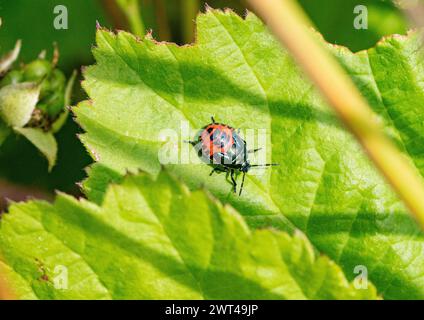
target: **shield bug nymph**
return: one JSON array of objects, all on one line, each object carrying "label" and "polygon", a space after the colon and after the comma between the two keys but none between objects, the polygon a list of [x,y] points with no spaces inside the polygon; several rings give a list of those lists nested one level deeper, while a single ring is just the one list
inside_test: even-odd
[{"label": "shield bug nymph", "polygon": [[237,191],[237,183],[234,176],[237,171],[243,173],[242,181],[239,193],[241,195],[243,188],[246,174],[251,168],[258,167],[265,167],[276,166],[279,164],[271,163],[260,165],[251,165],[247,155],[261,150],[260,148],[256,149],[248,150],[246,142],[239,134],[237,130],[230,126],[225,124],[216,122],[213,116],[211,118],[211,123],[203,127],[200,133],[195,141],[187,141],[197,149],[199,157],[205,162],[213,167],[210,175],[216,172],[224,172],[230,174],[234,193]]}]

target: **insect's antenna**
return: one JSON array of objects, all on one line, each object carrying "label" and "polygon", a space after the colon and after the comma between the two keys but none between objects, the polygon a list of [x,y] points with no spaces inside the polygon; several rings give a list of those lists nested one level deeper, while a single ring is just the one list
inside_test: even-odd
[{"label": "insect's antenna", "polygon": [[212,123],[216,123],[214,117],[215,116],[211,116],[211,119]]},{"label": "insect's antenna", "polygon": [[239,195],[240,197],[243,189],[246,173],[247,172],[243,172],[242,182],[241,185],[239,193]]},{"label": "insect's antenna", "polygon": [[193,146],[194,146],[198,143],[197,142],[188,140],[183,140],[184,143],[188,143],[192,145]]},{"label": "insect's antenna", "polygon": [[269,163],[271,164],[257,165],[252,165],[249,167],[267,167],[274,166],[278,166],[281,164],[275,163]]}]

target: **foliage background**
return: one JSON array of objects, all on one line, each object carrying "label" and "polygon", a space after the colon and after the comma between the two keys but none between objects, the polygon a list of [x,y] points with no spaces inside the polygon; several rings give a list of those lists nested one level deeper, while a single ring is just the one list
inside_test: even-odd
[{"label": "foliage background", "polygon": [[[125,19],[111,0],[63,0],[59,2],[55,0],[0,0],[0,13],[3,23],[0,33],[1,53],[11,49],[18,38],[23,40],[21,58],[24,62],[32,60],[44,49],[51,50],[53,41],[58,43],[61,55],[59,66],[69,75],[73,69],[79,70],[81,66],[93,63],[91,48],[94,43],[95,27],[96,20],[104,27],[127,29]],[[51,195],[55,189],[75,194],[79,194],[79,188],[74,184],[85,176],[84,169],[91,161],[76,136],[80,129],[70,118],[67,124],[58,135],[59,151],[57,165],[51,173],[47,172],[45,159],[39,155],[37,150],[24,139],[12,136],[5,142],[0,150],[0,179],[19,185],[24,185],[33,188],[32,195],[40,191]],[[352,0],[301,0],[300,2],[310,16],[316,27],[329,42],[348,46],[351,50],[356,51],[368,48],[377,42],[382,36],[394,33],[405,33],[407,26],[402,14],[389,1],[373,0],[362,1]],[[147,29],[152,29],[154,37],[161,40],[170,40],[181,44],[191,36],[185,35],[184,26],[193,24],[194,16],[184,10],[184,0],[142,0],[141,5],[143,18]],[[353,9],[357,4],[366,4],[369,9],[369,30],[356,30],[352,27]],[[63,4],[68,8],[69,18],[69,30],[55,30],[53,26],[53,8],[59,4]],[[231,1],[211,0],[207,3],[214,8],[230,7],[242,15],[246,9],[246,3],[242,1]],[[78,101],[84,99],[84,93],[77,84],[73,100]],[[197,5],[203,11],[206,1],[199,1]]]},{"label": "foliage background", "polygon": [[[0,1],[0,15],[3,19],[3,27],[0,31],[1,51],[9,50],[18,38],[23,39],[24,48],[21,57],[24,62],[34,59],[41,50],[51,48],[53,42],[57,42],[62,54],[60,66],[68,75],[75,69],[79,69],[83,65],[93,64],[91,49],[94,42],[95,25],[98,20],[103,27],[128,29],[124,19],[113,0],[92,1],[72,0],[60,2],[69,9],[69,30],[55,30],[52,25],[54,16],[53,9],[59,3],[49,0],[39,1],[19,0],[11,2]],[[25,195],[44,192],[47,197],[52,197],[55,188],[75,195],[80,192],[75,183],[84,179],[84,168],[91,162],[76,136],[81,131],[74,122],[69,120],[67,126],[60,133],[58,139],[60,149],[57,168],[51,173],[47,173],[45,160],[37,154],[36,150],[26,142],[12,136],[0,150],[0,187],[3,182],[34,188]],[[326,40],[332,43],[345,45],[353,51],[357,51],[373,46],[382,36],[395,33],[406,33],[407,24],[401,13],[388,1],[369,1],[361,2],[348,0],[343,2],[330,0],[321,1],[303,0],[301,3],[311,18],[315,27],[321,32]],[[153,38],[171,41],[181,44],[193,41],[192,22],[195,16],[186,10],[188,1],[202,8],[205,4],[191,0],[157,1],[141,1],[143,19],[148,29],[153,29]],[[367,5],[369,12],[369,30],[355,30],[352,25],[354,17],[353,9],[358,4]],[[242,15],[246,9],[245,3],[241,1],[209,1],[210,5],[215,8],[230,7]],[[75,87],[74,102],[87,98],[80,87]]]}]

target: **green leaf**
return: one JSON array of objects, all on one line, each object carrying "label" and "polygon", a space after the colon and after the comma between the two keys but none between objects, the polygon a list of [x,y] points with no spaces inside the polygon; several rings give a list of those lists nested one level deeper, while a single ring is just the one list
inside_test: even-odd
[{"label": "green leaf", "polygon": [[[127,177],[122,185],[111,186],[101,207],[84,200],[78,201],[66,195],[59,195],[53,206],[44,202],[33,202],[11,205],[9,213],[2,216],[0,227],[0,248],[3,254],[6,276],[24,297],[47,299],[87,299],[91,298],[140,299],[376,299],[376,289],[370,284],[367,289],[355,289],[353,284],[348,283],[339,267],[324,256],[317,256],[304,236],[298,233],[292,236],[278,231],[266,230],[250,231],[240,215],[230,207],[224,207],[203,191],[189,192],[186,187],[164,172],[155,182],[146,174]],[[67,289],[56,289],[58,270],[67,270]]]},{"label": "green leaf", "polygon": [[90,178],[85,180],[82,185],[83,190],[84,189],[85,193],[90,195],[90,200],[98,204],[102,203],[105,191],[110,183],[121,183],[124,177],[120,173],[113,170],[108,167],[103,165],[99,163],[96,163],[87,169],[87,173]]},{"label": "green leaf", "polygon": [[14,128],[15,132],[23,136],[27,139],[45,156],[48,161],[48,166],[49,172],[55,164],[56,160],[57,152],[57,143],[52,133],[50,132],[46,132],[41,129],[37,128]]},{"label": "green leaf", "polygon": [[[354,268],[360,264],[367,268],[370,278],[385,298],[424,299],[424,235],[410,217],[402,203],[375,169],[352,136],[339,124],[338,120],[288,55],[266,29],[260,20],[252,14],[248,14],[245,20],[229,11],[224,12],[211,10],[197,18],[197,43],[192,46],[179,47],[173,44],[155,42],[148,36],[140,41],[125,32],[112,33],[105,30],[98,31],[94,53],[97,64],[86,69],[84,87],[91,100],[80,104],[74,111],[80,124],[87,131],[81,139],[94,159],[102,166],[91,172],[91,176],[85,184],[88,197],[100,203],[107,174],[113,173],[111,180],[140,168],[154,174],[160,172],[159,152],[170,146],[173,155],[191,152],[191,160],[197,161],[166,166],[193,189],[204,186],[223,202],[229,203],[243,214],[251,227],[270,226],[288,231],[294,226],[304,231],[316,248],[328,255],[340,265],[349,279],[355,277]],[[375,48],[355,55],[343,48],[330,46],[375,110],[388,132],[423,173],[422,166],[424,121],[422,75],[423,61],[418,52],[419,42],[415,33],[405,37],[395,36],[384,40]],[[209,123],[211,114],[218,121],[243,130],[265,130],[263,149],[257,154],[281,165],[268,170],[252,170],[248,173],[242,197],[233,195],[224,174],[209,176],[211,168],[197,160],[196,152],[182,141],[194,138],[195,131]],[[160,139],[161,132],[172,129],[176,133],[175,146]],[[181,134],[181,122],[188,122],[193,134]],[[251,148],[255,139],[246,140]]]},{"label": "green leaf", "polygon": [[37,103],[40,91],[40,87],[37,83],[29,82],[23,82],[25,83],[10,84],[0,89],[0,117],[9,127],[18,127],[20,128],[26,125],[29,121]]}]

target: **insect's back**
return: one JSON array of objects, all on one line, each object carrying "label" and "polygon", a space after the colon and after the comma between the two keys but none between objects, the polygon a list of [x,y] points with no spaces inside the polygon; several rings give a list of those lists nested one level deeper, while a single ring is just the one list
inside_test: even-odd
[{"label": "insect's back", "polygon": [[243,176],[239,192],[240,196],[243,189],[246,173],[253,167],[269,167],[278,165],[279,164],[269,163],[261,165],[251,165],[248,159],[248,153],[253,153],[260,150],[260,148],[247,151],[247,143],[241,138],[235,129],[225,124],[217,123],[211,116],[212,123],[204,127],[195,141],[187,141],[194,146],[200,158],[205,162],[213,166],[212,174],[220,171],[227,172],[227,177],[230,176],[233,186],[233,192],[236,193],[237,187],[235,176],[236,172],[241,172]]},{"label": "insect's back", "polygon": [[247,160],[246,145],[245,141],[241,138],[233,128],[223,124],[213,123],[206,126],[201,133],[200,138],[202,148],[199,154],[205,162],[221,165],[232,168],[236,168]]}]

